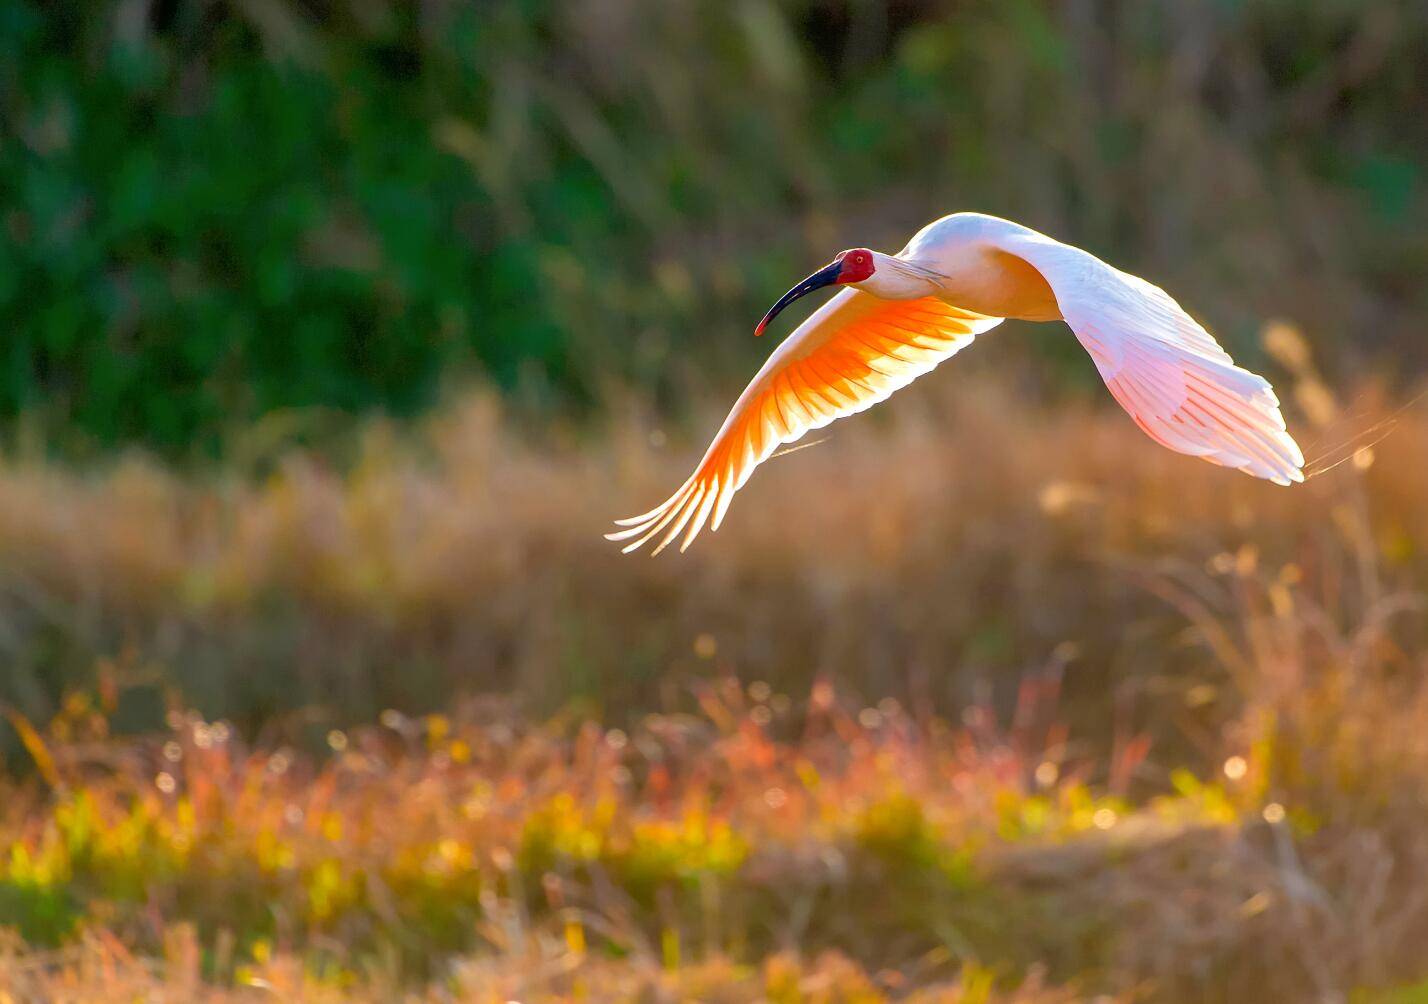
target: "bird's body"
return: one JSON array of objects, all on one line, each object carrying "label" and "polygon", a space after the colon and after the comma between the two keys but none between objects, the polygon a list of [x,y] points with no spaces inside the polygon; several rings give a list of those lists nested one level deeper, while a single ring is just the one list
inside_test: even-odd
[{"label": "bird's body", "polygon": [[660,507],[625,521],[609,538],[628,541],[627,552],[660,535],[656,553],[683,531],[685,549],[710,517],[716,530],[735,491],[773,450],[833,421],[871,407],[1009,317],[1033,321],[1065,320],[1093,359],[1113,396],[1150,437],[1171,449],[1282,484],[1302,480],[1303,455],[1287,432],[1273,391],[1264,379],[1237,366],[1215,340],[1158,287],[1109,265],[1089,253],[1012,222],[978,213],[957,213],[929,223],[896,255],[854,248],[789,291],[760,323],[757,333],[788,303],[823,285],[847,286],[807,319],[773,353],[737,401],[691,478]]},{"label": "bird's body", "polygon": [[[998,241],[1034,234],[1031,230],[998,218],[970,212],[943,217],[920,230],[897,256],[873,255],[878,267],[873,276],[858,287],[885,299],[905,299],[904,290],[916,296],[934,295],[955,306],[991,317],[1044,321],[1062,319],[1054,292],[1036,268],[1021,258],[1002,249]],[[907,278],[878,280],[887,273],[903,273]],[[914,275],[923,278],[922,285],[909,281]]]}]

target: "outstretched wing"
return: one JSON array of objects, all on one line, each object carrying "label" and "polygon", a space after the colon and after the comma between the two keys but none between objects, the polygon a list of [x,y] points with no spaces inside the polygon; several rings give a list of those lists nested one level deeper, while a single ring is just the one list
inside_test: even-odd
[{"label": "outstretched wing", "polygon": [[1142,430],[1165,447],[1284,485],[1303,481],[1303,453],[1287,432],[1276,395],[1266,379],[1235,365],[1229,354],[1161,288],[1112,267],[1089,253],[1031,231],[998,236],[996,246],[1030,263],[1046,279],[1069,326],[1090,354],[1111,393]]},{"label": "outstretched wing", "polygon": [[712,514],[712,528],[717,531],[733,495],[780,444],[792,443],[809,431],[873,406],[972,342],[974,336],[995,326],[1001,320],[962,310],[933,297],[902,301],[887,300],[847,287],[820,308],[777,348],[741,395],[692,476],[664,503],[643,515],[615,522],[625,528],[606,536],[613,540],[630,540],[623,551],[633,551],[660,534],[656,554],[684,530],[683,550],[687,548]]}]

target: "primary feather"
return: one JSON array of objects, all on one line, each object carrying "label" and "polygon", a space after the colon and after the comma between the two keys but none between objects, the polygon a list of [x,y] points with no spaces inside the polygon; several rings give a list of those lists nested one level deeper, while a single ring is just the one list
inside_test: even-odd
[{"label": "primary feather", "polygon": [[739,398],[691,478],[661,505],[638,517],[616,521],[626,528],[606,536],[613,541],[631,541],[622,549],[629,553],[660,535],[655,554],[685,532],[681,550],[688,548],[712,513],[712,529],[717,530],[734,494],[779,445],[794,442],[810,431],[875,405],[969,344],[976,335],[1001,321],[966,312],[933,297],[900,301],[883,300],[861,290],[844,289],[807,320],[775,351]]},{"label": "primary feather", "polygon": [[1090,355],[1111,393],[1142,430],[1166,447],[1284,485],[1302,481],[1303,454],[1286,429],[1277,398],[1267,380],[1234,364],[1229,354],[1164,291],[1139,277],[1120,271],[1086,252],[1022,228],[997,240],[1001,248],[1026,260],[1043,275],[1054,291],[1064,319]]}]

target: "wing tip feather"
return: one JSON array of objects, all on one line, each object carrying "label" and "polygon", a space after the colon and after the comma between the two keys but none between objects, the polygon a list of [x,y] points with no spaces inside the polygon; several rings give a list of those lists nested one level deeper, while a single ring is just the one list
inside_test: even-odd
[{"label": "wing tip feather", "polygon": [[[604,535],[607,540],[626,543],[621,552],[630,553],[662,534],[651,555],[658,555],[683,532],[680,550],[685,552],[705,528],[717,533],[734,496],[757,466],[780,444],[794,442],[809,431],[873,406],[973,341],[975,335],[996,325],[1001,319],[969,314],[934,300],[882,301],[856,299],[847,291],[829,304],[855,305],[849,314],[830,313],[828,318],[841,317],[829,331],[843,338],[840,343],[805,356],[794,356],[770,371],[768,363],[743,394],[690,479],[665,502],[646,513],[613,521],[619,529]],[[871,341],[860,334],[860,328],[871,334]]]}]

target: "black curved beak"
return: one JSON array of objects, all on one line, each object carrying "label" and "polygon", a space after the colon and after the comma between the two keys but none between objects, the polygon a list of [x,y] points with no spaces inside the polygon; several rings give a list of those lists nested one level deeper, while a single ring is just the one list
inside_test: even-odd
[{"label": "black curved beak", "polygon": [[757,326],[754,332],[755,336],[761,335],[769,323],[790,304],[805,295],[819,288],[838,283],[843,264],[841,259],[833,262],[803,280],[785,293],[769,310]]}]

